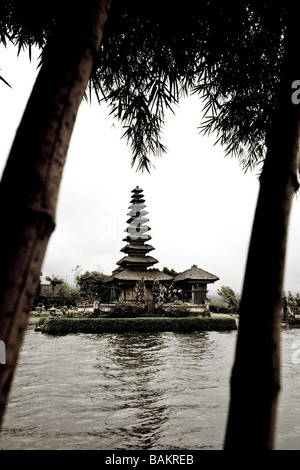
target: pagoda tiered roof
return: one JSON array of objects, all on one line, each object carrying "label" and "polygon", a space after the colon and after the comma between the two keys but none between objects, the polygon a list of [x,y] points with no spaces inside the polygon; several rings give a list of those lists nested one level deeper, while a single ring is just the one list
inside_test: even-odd
[{"label": "pagoda tiered roof", "polygon": [[156,280],[162,282],[168,282],[172,281],[172,277],[165,273],[157,269],[152,269],[146,270],[142,272],[133,270],[128,268],[118,272],[114,273],[109,282],[113,281],[135,281],[139,280],[143,278],[145,282],[146,281],[152,281]]},{"label": "pagoda tiered roof", "polygon": [[129,218],[127,221],[128,226],[125,230],[127,236],[122,240],[127,242],[127,245],[120,250],[127,255],[117,262],[120,267],[126,269],[131,269],[135,271],[145,271],[151,266],[152,266],[159,261],[155,258],[146,254],[154,249],[154,247],[145,243],[151,239],[151,237],[147,232],[152,229],[147,224],[150,220],[143,216],[149,213],[143,209],[147,206],[144,204],[145,200],[143,194],[143,190],[137,186],[137,187],[132,190],[132,195],[129,208],[130,210],[128,214]]}]

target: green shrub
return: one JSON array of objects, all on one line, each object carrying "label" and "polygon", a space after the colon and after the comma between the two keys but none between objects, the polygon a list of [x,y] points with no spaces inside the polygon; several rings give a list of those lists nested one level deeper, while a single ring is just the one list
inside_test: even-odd
[{"label": "green shrub", "polygon": [[222,331],[233,330],[237,329],[235,320],[231,317],[227,318],[219,318],[221,319],[206,317],[191,317],[189,318],[117,318],[113,319],[109,318],[77,319],[63,318],[48,319],[44,322],[42,331],[47,334],[60,335],[82,333],[123,333],[129,331],[149,332],[166,331],[171,331],[180,333],[184,333],[196,331]]},{"label": "green shrub", "polygon": [[45,321],[49,319],[49,315],[45,315],[45,316],[40,317],[38,323],[39,326],[42,326],[45,322]]},{"label": "green shrub", "polygon": [[172,310],[168,310],[166,314],[167,317],[172,318],[183,318],[190,317],[190,312],[179,307],[180,308],[175,308]]}]

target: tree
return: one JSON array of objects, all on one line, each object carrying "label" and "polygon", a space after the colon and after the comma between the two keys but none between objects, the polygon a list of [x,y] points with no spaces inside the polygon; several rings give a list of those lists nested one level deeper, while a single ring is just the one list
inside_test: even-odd
[{"label": "tree", "polygon": [[282,302],[283,306],[283,315],[285,321],[288,317],[288,315],[292,315],[293,316],[297,312],[300,305],[300,295],[298,292],[295,297],[291,292],[289,289],[287,296],[284,291],[283,294]]},{"label": "tree", "polygon": [[85,273],[76,277],[76,281],[78,288],[78,295],[82,300],[93,302],[96,298],[102,302],[110,302],[110,287],[104,282],[109,276],[106,275],[97,271],[91,271],[93,272],[86,271]]},{"label": "tree", "polygon": [[179,273],[177,272],[172,268],[170,269],[166,267],[163,267],[162,272],[169,275],[169,276],[174,277]]},{"label": "tree", "polygon": [[[157,154],[165,150],[159,138],[164,119],[164,109],[172,107],[185,92],[199,93],[204,100],[206,121],[201,124],[203,132],[216,132],[218,141],[225,146],[225,153],[238,156],[245,170],[261,163],[260,188],[250,242],[240,307],[240,321],[235,359],[231,379],[231,400],[224,449],[246,449],[253,445],[258,449],[273,449],[274,442],[277,403],[280,386],[280,332],[281,298],[290,209],[293,197],[298,188],[299,154],[298,150],[300,109],[294,90],[300,73],[300,62],[295,60],[294,45],[298,43],[298,28],[299,6],[297,2],[253,1],[244,2],[197,2],[190,11],[180,9],[180,20],[173,9],[167,32],[162,27],[166,22],[140,20],[141,16],[119,16],[117,21],[110,16],[108,24],[109,33],[99,54],[99,81],[105,75],[101,90],[104,99],[111,104],[112,113],[124,123],[126,137],[130,140],[134,159],[138,161],[138,167],[149,169],[151,165],[146,148]],[[264,278],[264,297],[257,292],[258,275],[269,273]],[[255,335],[255,348],[253,344],[253,312],[259,319],[259,330]],[[111,48],[116,48],[119,52],[111,64]],[[131,29],[129,35],[123,34],[128,19]],[[156,48],[150,41],[155,36]]]},{"label": "tree", "polygon": [[64,280],[55,276],[49,277],[51,276],[46,276],[45,279],[46,280],[50,283],[52,289],[52,293],[55,293],[56,287],[59,286],[65,282]]},{"label": "tree", "polygon": [[[294,59],[293,48],[298,36],[297,18],[299,13],[299,5],[288,2],[287,7],[287,19],[284,60],[278,91],[275,110],[272,114],[270,128],[266,137],[267,151],[260,180],[260,188],[249,249],[240,308],[240,320],[235,359],[231,379],[231,398],[225,445],[226,450],[233,449],[237,446],[244,449],[248,448],[251,437],[255,431],[255,449],[274,449],[277,402],[280,389],[280,343],[281,301],[289,217],[293,196],[298,189],[300,108],[294,105],[291,99],[291,85],[300,72],[299,62]],[[268,273],[264,281],[264,295],[255,295],[257,287],[258,273]],[[255,333],[255,346],[253,342],[252,317],[254,311],[259,320],[258,334]],[[237,431],[242,425],[244,429],[239,436]]]},{"label": "tree", "polygon": [[139,310],[140,309],[144,309],[146,305],[146,293],[144,277],[138,281],[136,283],[134,287],[134,299]]},{"label": "tree", "polygon": [[155,309],[160,309],[163,307],[164,297],[164,292],[162,284],[156,279],[154,279],[152,288],[153,300],[153,305]]},{"label": "tree", "polygon": [[[231,402],[225,442],[225,449],[254,447],[258,449],[273,449],[277,399],[280,386],[280,308],[289,215],[293,196],[298,187],[299,154],[298,149],[300,108],[291,97],[295,97],[294,85],[300,75],[299,64],[294,55],[294,44],[298,43],[298,19],[300,7],[297,2],[278,2],[250,0],[243,2],[222,2],[215,0],[194,2],[187,8],[174,8],[173,2],[166,2],[164,9],[153,0],[149,9],[144,8],[143,2],[113,0],[99,54],[93,49],[95,59],[89,92],[95,91],[100,103],[104,100],[111,106],[111,111],[124,125],[124,135],[131,144],[133,159],[138,168],[150,170],[152,156],[161,154],[166,150],[160,138],[166,109],[172,109],[186,93],[197,93],[204,100],[205,120],[202,124],[202,132],[215,132],[226,152],[238,156],[245,170],[261,163],[260,190],[250,243],[240,307],[240,322],[235,360],[231,381]],[[49,236],[54,227],[54,215],[60,178],[67,146],[62,149],[54,143],[68,143],[72,125],[68,119],[68,137],[56,138],[55,132],[44,132],[53,123],[62,122],[55,113],[52,120],[49,110],[49,101],[41,98],[53,96],[60,110],[62,103],[73,102],[73,97],[65,93],[59,98],[52,85],[58,81],[53,72],[66,76],[65,69],[75,70],[69,60],[76,47],[75,40],[68,44],[68,38],[82,40],[91,66],[92,56],[89,46],[79,33],[84,31],[84,24],[91,25],[88,15],[78,18],[89,4],[76,15],[75,3],[63,14],[60,2],[48,2],[45,9],[34,2],[17,2],[2,1],[0,9],[0,39],[6,36],[5,29],[9,23],[9,35],[23,45],[21,32],[25,34],[25,44],[48,42],[43,54],[43,65],[33,94],[16,138],[0,188],[0,201],[12,200],[14,219],[4,206],[0,220],[11,230],[5,231],[5,263],[1,264],[1,286],[12,286],[0,311],[6,337],[6,317],[16,332],[24,330],[27,312],[38,280],[40,266]],[[8,351],[13,360],[1,385],[8,390],[17,356],[14,335]],[[30,244],[23,244],[28,238],[30,217],[32,230],[36,231],[39,220],[40,233],[33,239],[43,242],[38,257]],[[44,168],[56,169],[43,173],[52,190],[43,191],[39,176]],[[258,276],[264,274],[264,297],[257,296]],[[260,319],[253,348],[253,311]],[[10,310],[11,298],[23,313],[14,317]],[[39,14],[39,22],[28,11],[28,3],[35,6]],[[74,99],[77,104],[71,113],[73,120],[82,95],[82,90]],[[107,11],[100,18],[100,37]],[[36,268],[21,265],[35,259]],[[12,289],[17,289],[16,280],[20,291],[12,296]],[[70,13],[75,21],[66,21]],[[2,408],[7,398],[1,398]],[[24,273],[31,273],[30,281]],[[42,104],[40,108],[35,106],[38,101]],[[48,167],[49,161],[57,163]]]},{"label": "tree", "polygon": [[47,309],[54,306],[57,307],[61,307],[65,306],[68,307],[76,305],[78,298],[78,291],[72,287],[68,285],[66,281],[55,276],[50,279],[48,275],[45,279],[50,281],[51,290],[48,289],[40,283],[39,285],[39,289],[37,290],[33,306],[35,308],[41,304]]},{"label": "tree", "polygon": [[217,290],[217,294],[220,296],[227,307],[231,312],[238,312],[240,299],[239,300],[239,295],[232,290],[233,289],[228,286],[221,286],[221,288]]},{"label": "tree", "polygon": [[55,217],[57,200],[63,168],[77,112],[93,67],[94,57],[99,48],[111,0],[104,0],[81,2],[48,2],[42,5],[39,1],[23,2],[19,1],[1,1],[0,39],[6,38],[17,41],[20,47],[37,43],[44,47],[41,67],[11,149],[0,185],[0,210],[1,224],[6,229],[2,232],[0,278],[1,291],[0,300],[0,313],[1,339],[6,343],[6,368],[1,368],[0,379],[0,421],[2,420],[19,352],[39,280],[42,263],[49,238],[55,226]]},{"label": "tree", "polygon": [[[166,302],[172,302],[180,300],[182,300],[182,292],[181,288],[178,288],[174,282],[169,283],[171,284],[165,285],[163,286],[164,296],[165,303]],[[172,268],[170,269],[166,267],[163,267],[162,271],[167,274],[173,277],[175,277],[178,273]]]},{"label": "tree", "polygon": [[59,285],[57,290],[53,299],[53,305],[60,308],[67,307],[76,306],[76,305],[78,298],[78,291],[70,286],[65,282],[63,282],[63,283]]},{"label": "tree", "polygon": [[81,270],[82,271],[80,266],[78,264],[76,267],[72,269],[72,270],[74,274],[74,281],[77,288],[79,289],[78,280],[81,274]]}]

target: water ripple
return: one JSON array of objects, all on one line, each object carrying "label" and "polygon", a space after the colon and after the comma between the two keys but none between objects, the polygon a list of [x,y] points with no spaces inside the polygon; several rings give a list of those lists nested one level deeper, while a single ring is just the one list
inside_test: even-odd
[{"label": "water ripple", "polygon": [[[166,333],[148,334],[131,333],[121,334],[50,336],[28,330],[24,343],[0,438],[0,449],[108,449],[112,450],[129,449],[222,449],[229,397],[229,381],[236,336],[236,332],[203,332],[187,334]],[[299,426],[300,408],[297,404],[300,374],[299,369],[291,360],[291,345],[299,337],[297,329],[284,333],[286,341],[283,356],[284,384],[280,406],[281,410],[279,444],[284,448],[298,445],[300,430]]]}]

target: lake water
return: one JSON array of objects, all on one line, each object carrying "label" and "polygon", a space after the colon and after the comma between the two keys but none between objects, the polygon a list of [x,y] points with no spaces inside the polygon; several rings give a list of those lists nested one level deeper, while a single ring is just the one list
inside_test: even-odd
[{"label": "lake water", "polygon": [[[121,334],[49,336],[29,329],[26,334],[3,425],[0,441],[0,449],[103,450],[160,450],[179,449],[183,450],[222,449],[229,401],[229,381],[237,332],[200,332],[189,334],[178,334],[167,332],[152,334],[127,333]],[[290,329],[283,330],[282,353],[282,388],[278,416],[277,449],[300,449],[300,354],[296,351],[300,344],[300,329]]]}]

